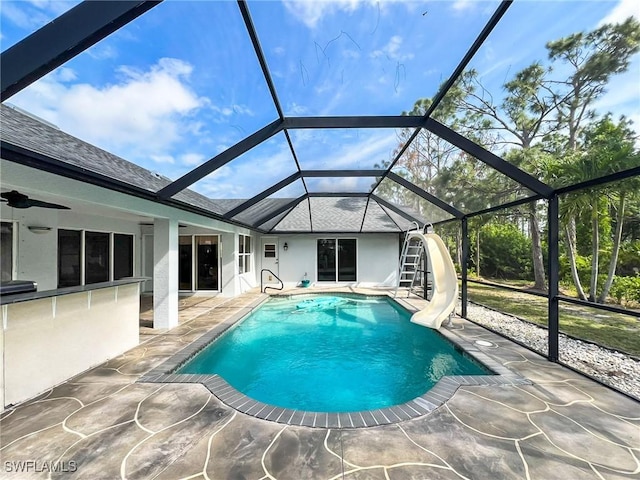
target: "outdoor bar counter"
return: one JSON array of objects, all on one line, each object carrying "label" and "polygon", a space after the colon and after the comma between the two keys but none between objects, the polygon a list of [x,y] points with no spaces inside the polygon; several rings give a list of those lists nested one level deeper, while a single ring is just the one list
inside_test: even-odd
[{"label": "outdoor bar counter", "polygon": [[2,327],[0,331],[0,412],[8,406],[31,398],[92,367],[121,354],[139,344],[140,283],[148,279],[132,277],[115,281],[51,290],[5,295],[0,298],[2,313]]}]

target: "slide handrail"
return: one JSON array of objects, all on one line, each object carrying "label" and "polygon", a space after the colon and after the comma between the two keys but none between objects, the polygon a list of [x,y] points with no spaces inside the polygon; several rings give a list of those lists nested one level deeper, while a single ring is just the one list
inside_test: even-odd
[{"label": "slide handrail", "polygon": [[[261,284],[260,289],[261,293],[266,293],[266,289],[272,289],[280,291],[284,289],[284,284],[280,278],[273,272],[269,269],[262,269],[260,273],[261,277]],[[280,283],[280,287],[273,287],[266,285],[263,290],[263,274],[264,272],[268,272],[276,278]]]}]

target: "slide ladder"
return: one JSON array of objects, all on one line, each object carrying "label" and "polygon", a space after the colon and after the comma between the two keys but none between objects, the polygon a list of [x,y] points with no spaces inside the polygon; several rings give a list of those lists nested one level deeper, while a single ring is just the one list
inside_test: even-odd
[{"label": "slide ladder", "polygon": [[398,279],[396,289],[393,297],[397,296],[398,289],[402,287],[407,287],[408,291],[407,298],[414,289],[418,275],[425,270],[420,267],[424,264],[423,255],[425,251],[423,242],[421,238],[410,234],[414,231],[410,231],[406,234],[399,262]]}]

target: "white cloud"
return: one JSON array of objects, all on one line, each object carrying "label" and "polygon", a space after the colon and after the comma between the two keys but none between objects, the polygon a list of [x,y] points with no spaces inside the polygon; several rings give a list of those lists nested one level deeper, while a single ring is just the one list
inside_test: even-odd
[{"label": "white cloud", "polygon": [[119,69],[120,78],[117,83],[96,86],[84,83],[64,83],[63,79],[72,79],[68,69],[55,71],[13,97],[12,102],[21,107],[56,124],[64,131],[138,163],[151,159],[156,162],[168,163],[171,148],[188,134],[197,133],[202,126],[190,117],[200,108],[209,102],[206,98],[200,97],[188,87],[188,79],[192,69],[191,65],[178,59],[163,58],[146,70],[123,67]]},{"label": "white cloud", "polygon": [[80,1],[42,0],[30,0],[25,2],[15,1],[2,1],[2,5],[0,12],[2,16],[18,27],[27,30],[35,30],[45,25],[66,11]]},{"label": "white cloud", "polygon": [[[271,186],[295,172],[296,168],[287,143],[273,138],[255,149],[223,166],[195,184],[193,188],[203,194],[212,198],[249,198]],[[268,164],[268,168],[259,168]]]},{"label": "white cloud", "polygon": [[73,69],[66,67],[61,67],[56,70],[56,78],[61,82],[70,82],[77,79],[77,75]]},{"label": "white cloud", "polygon": [[345,177],[341,178],[321,178],[310,188],[312,191],[325,192],[356,192],[363,189],[358,187],[362,179],[357,177]]},{"label": "white cloud", "polygon": [[402,37],[398,35],[394,35],[385,46],[380,49],[374,51],[369,55],[373,58],[385,57],[391,60],[396,61],[405,61],[413,58],[415,54],[411,53],[401,53],[401,49],[403,41]]},{"label": "white cloud", "polygon": [[185,165],[190,166],[196,166],[200,164],[204,161],[206,157],[204,155],[196,153],[186,153],[179,157],[180,161]]},{"label": "white cloud", "polygon": [[113,59],[117,57],[118,53],[116,49],[113,46],[106,44],[99,43],[86,50],[86,53],[93,58],[97,60],[102,60]]},{"label": "white cloud", "polygon": [[453,10],[457,13],[466,12],[474,8],[474,1],[472,0],[455,0],[452,4],[451,6]]},{"label": "white cloud", "polygon": [[337,138],[335,132],[295,130],[291,132],[294,145],[300,153],[300,160],[304,169],[334,169],[373,168],[374,164],[379,163],[383,160],[388,160],[391,153],[398,143],[397,137],[388,130],[372,131],[351,130]]},{"label": "white cloud", "polygon": [[356,59],[360,58],[361,54],[359,51],[352,49],[344,49],[340,52],[344,58],[352,59]]},{"label": "white cloud", "polygon": [[249,116],[254,116],[255,114],[252,109],[245,105],[237,104],[233,104],[231,105],[223,106],[211,105],[211,109],[215,112],[219,114],[223,117],[230,117],[234,115]]},{"label": "white cloud", "polygon": [[170,164],[174,164],[175,162],[173,156],[169,155],[151,155],[151,159],[155,162],[157,163]]},{"label": "white cloud", "polygon": [[27,3],[3,1],[0,11],[3,18],[5,18],[18,27],[27,30],[34,30],[49,22],[53,17],[42,12],[29,8]]},{"label": "white cloud", "polygon": [[283,4],[288,12],[300,21],[310,28],[314,29],[323,17],[340,12],[351,12],[357,9],[359,4],[358,0],[339,0],[333,1],[325,0],[313,1],[291,0],[283,0]]},{"label": "white cloud", "polygon": [[599,26],[609,23],[621,23],[629,17],[633,15],[636,19],[640,19],[640,2],[637,0],[620,0],[610,12],[599,22]]},{"label": "white cloud", "polygon": [[308,108],[302,105],[298,104],[294,102],[290,104],[286,110],[287,114],[295,115],[300,116],[307,115],[309,112]]},{"label": "white cloud", "polygon": [[284,55],[285,51],[285,48],[281,46],[276,46],[278,47],[273,48],[273,53],[276,55],[280,56]]},{"label": "white cloud", "polygon": [[297,19],[311,29],[316,28],[318,24],[324,17],[340,13],[350,13],[364,6],[371,8],[378,9],[383,13],[386,6],[390,4],[400,4],[405,7],[408,11],[413,12],[423,8],[424,2],[420,0],[311,0],[282,0],[287,11]]}]

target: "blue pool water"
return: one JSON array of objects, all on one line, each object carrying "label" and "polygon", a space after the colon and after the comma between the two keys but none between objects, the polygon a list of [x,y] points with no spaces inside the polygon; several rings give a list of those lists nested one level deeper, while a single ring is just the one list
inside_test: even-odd
[{"label": "blue pool water", "polygon": [[325,296],[272,299],[212,343],[179,369],[177,373],[218,374],[238,390],[256,400],[286,408],[311,411],[344,412],[383,408],[409,401],[423,394],[444,375],[484,375],[492,373],[460,352],[438,332],[410,322],[410,314],[388,298]]}]

